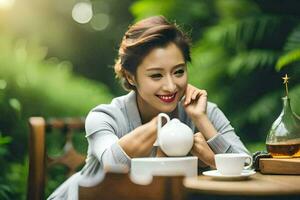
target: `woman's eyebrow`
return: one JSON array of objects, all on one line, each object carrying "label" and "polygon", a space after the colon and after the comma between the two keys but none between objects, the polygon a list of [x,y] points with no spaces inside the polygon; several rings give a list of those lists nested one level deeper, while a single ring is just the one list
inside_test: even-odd
[{"label": "woman's eyebrow", "polygon": [[[164,68],[160,67],[148,67],[150,68],[146,69],[146,71],[159,70],[164,70]],[[176,64],[176,65],[172,67],[172,69],[183,66],[187,65],[184,63],[178,63],[180,64]]]}]

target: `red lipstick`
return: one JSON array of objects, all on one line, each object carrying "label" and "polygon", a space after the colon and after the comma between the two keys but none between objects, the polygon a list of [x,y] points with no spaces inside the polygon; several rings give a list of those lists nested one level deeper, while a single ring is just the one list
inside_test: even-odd
[{"label": "red lipstick", "polygon": [[178,93],[172,93],[174,94],[164,95],[157,95],[158,98],[162,101],[166,103],[170,103],[174,101],[176,97],[176,94]]}]

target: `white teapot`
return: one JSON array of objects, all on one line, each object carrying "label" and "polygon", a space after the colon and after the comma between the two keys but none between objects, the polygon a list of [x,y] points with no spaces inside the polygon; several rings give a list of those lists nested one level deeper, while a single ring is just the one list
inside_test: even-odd
[{"label": "white teapot", "polygon": [[[154,146],[160,146],[160,147],[165,154],[169,156],[186,156],[189,152],[191,149],[193,145],[193,131],[188,126],[183,123],[180,122],[180,120],[175,118],[171,120],[170,119],[168,115],[164,113],[160,113],[158,116],[157,131],[157,139],[155,143],[154,142]],[[166,118],[167,122],[162,128],[162,117]]]}]

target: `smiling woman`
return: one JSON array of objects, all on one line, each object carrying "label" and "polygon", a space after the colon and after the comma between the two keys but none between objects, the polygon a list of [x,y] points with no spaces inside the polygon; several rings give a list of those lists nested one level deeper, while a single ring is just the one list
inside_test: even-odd
[{"label": "smiling woman", "polygon": [[173,43],[169,43],[166,47],[156,48],[150,51],[145,57],[137,69],[135,76],[129,73],[127,75],[128,82],[135,87],[135,91],[140,95],[137,95],[137,102],[141,116],[142,123],[150,120],[161,112],[171,113],[177,106],[177,104],[184,94],[187,83],[187,77],[185,61],[179,48]]},{"label": "smiling woman", "polygon": [[140,21],[130,27],[123,37],[115,67],[116,76],[120,79],[124,88],[130,92],[126,95],[116,98],[109,104],[97,106],[89,112],[85,122],[86,134],[89,145],[88,153],[85,165],[81,172],[74,175],[69,179],[52,194],[48,199],[78,199],[78,185],[90,185],[95,182],[94,177],[102,173],[105,167],[120,164],[130,167],[131,159],[139,157],[148,157],[165,156],[161,149],[154,144],[157,136],[157,114],[164,112],[171,118],[177,118],[191,128],[194,134],[194,141],[192,149],[189,153],[198,157],[201,168],[215,168],[214,155],[218,153],[248,153],[248,152],[223,113],[215,104],[207,101],[207,92],[188,84],[187,63],[191,61],[190,56],[190,45],[188,37],[181,31],[177,25],[169,22],[163,16],[155,16]]}]

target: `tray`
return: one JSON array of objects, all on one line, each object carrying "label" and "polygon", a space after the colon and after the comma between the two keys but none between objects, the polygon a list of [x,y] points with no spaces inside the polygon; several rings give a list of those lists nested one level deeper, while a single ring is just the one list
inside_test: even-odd
[{"label": "tray", "polygon": [[261,173],[266,174],[289,174],[300,175],[300,158],[283,159],[273,158],[261,158],[259,161],[259,166]]}]

